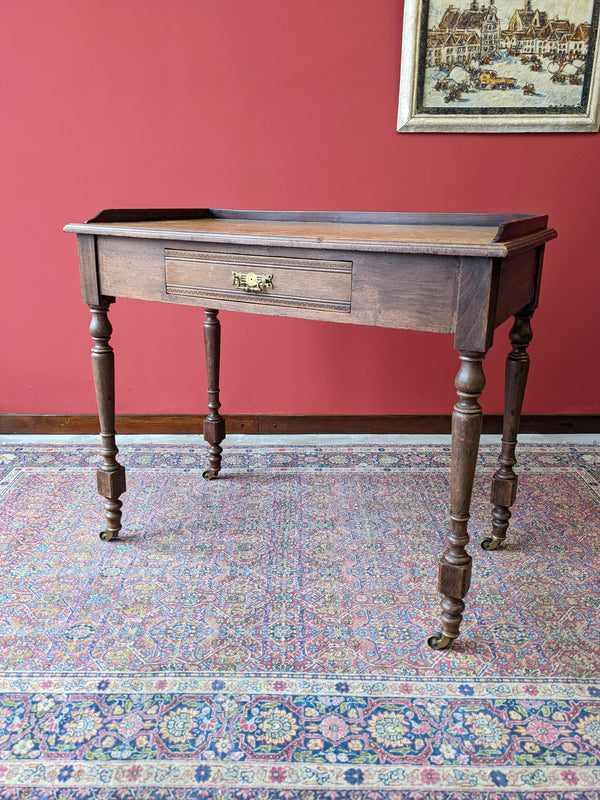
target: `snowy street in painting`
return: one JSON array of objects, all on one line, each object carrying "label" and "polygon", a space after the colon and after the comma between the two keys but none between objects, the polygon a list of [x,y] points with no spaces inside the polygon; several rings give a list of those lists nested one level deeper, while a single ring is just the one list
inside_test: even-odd
[{"label": "snowy street in painting", "polygon": [[[454,68],[429,67],[425,69],[423,88],[423,109],[441,108],[459,111],[488,108],[510,109],[521,108],[525,109],[561,107],[573,109],[581,104],[582,85],[572,85],[566,75],[564,83],[552,82],[553,72],[559,68],[548,59],[542,59],[542,70],[532,72],[530,63],[522,63],[520,57],[504,55],[500,58],[484,66],[478,66],[469,74],[467,70]],[[482,71],[492,71],[499,78],[507,78],[516,81],[515,88],[475,88],[479,83],[478,79],[473,80],[473,75]],[[448,91],[454,87],[460,87],[460,97],[456,97],[457,91]],[[524,94],[524,88],[529,84],[528,91],[533,93]],[[565,69],[575,71],[569,64]]]}]

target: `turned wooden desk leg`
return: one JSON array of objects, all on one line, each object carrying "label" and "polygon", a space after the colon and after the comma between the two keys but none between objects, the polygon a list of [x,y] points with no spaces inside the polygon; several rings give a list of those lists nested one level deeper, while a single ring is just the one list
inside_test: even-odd
[{"label": "turned wooden desk leg", "polygon": [[220,338],[221,328],[217,309],[205,309],[206,317],[204,324],[204,336],[206,365],[208,389],[208,403],[209,415],[205,418],[203,427],[204,438],[209,444],[208,452],[209,468],[203,472],[203,477],[207,480],[213,480],[218,474],[221,467],[221,458],[222,448],[219,443],[225,438],[225,421],[219,413],[220,404],[219,397],[220,348]]},{"label": "turned wooden desk leg", "polygon": [[98,491],[105,499],[104,507],[107,526],[100,534],[101,539],[110,541],[116,538],[121,528],[121,511],[122,503],[118,498],[126,491],[125,468],[116,461],[118,450],[115,440],[115,399],[114,376],[114,354],[109,342],[112,332],[112,328],[107,314],[110,302],[106,302],[100,305],[90,305],[92,316],[90,327],[90,333],[94,343],[91,356],[102,442],[101,452],[103,461],[97,472],[97,481]]},{"label": "turned wooden desk leg", "polygon": [[528,310],[516,315],[509,335],[512,349],[507,358],[506,366],[505,398],[501,452],[498,460],[500,466],[492,478],[491,501],[494,506],[492,513],[492,536],[482,540],[482,547],[487,550],[496,550],[505,539],[511,515],[510,508],[515,502],[518,478],[512,469],[516,462],[515,451],[522,407],[529,367],[529,358],[527,348],[532,338],[532,332],[530,324],[532,312]]},{"label": "turned wooden desk leg", "polygon": [[438,589],[442,595],[442,630],[428,639],[429,646],[435,649],[445,649],[459,634],[459,629],[465,605],[463,599],[469,590],[472,558],[465,549],[469,541],[467,526],[483,416],[478,400],[485,385],[485,378],[481,364],[486,354],[478,352],[460,352],[461,365],[455,383],[459,399],[454,408],[452,419],[451,472],[451,500],[450,525],[447,540],[447,547],[440,560]]}]

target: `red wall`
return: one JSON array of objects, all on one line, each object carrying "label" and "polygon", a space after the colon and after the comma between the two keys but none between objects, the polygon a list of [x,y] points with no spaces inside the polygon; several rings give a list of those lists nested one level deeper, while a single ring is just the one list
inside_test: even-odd
[{"label": "red wall", "polygon": [[[94,408],[89,362],[88,311],[80,302],[75,240],[60,230],[66,222],[82,221],[103,207],[174,206],[285,209],[435,211],[547,212],[560,238],[548,245],[540,308],[535,319],[527,413],[600,413],[598,360],[600,276],[596,253],[600,167],[597,135],[482,135],[398,134],[395,130],[403,7],[399,0],[222,0],[155,0],[53,1],[4,4],[0,34],[0,66],[3,88],[1,139],[2,298],[0,411],[12,413],[90,413]],[[223,411],[233,413],[447,413],[454,400],[452,382],[457,366],[451,337],[224,313]],[[120,300],[112,310],[117,353],[118,411],[125,413],[201,413],[205,408],[201,311]],[[488,388],[482,401],[486,412],[500,412],[503,359],[508,348],[506,325],[487,360]]]}]

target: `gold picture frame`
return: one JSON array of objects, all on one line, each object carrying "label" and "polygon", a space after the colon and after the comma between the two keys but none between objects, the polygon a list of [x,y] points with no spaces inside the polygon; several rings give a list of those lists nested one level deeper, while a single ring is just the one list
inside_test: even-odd
[{"label": "gold picture frame", "polygon": [[447,0],[405,0],[400,87],[397,131],[402,132],[482,132],[497,133],[550,132],[598,132],[600,123],[599,87],[600,82],[598,20],[600,0],[454,0],[460,7]]}]

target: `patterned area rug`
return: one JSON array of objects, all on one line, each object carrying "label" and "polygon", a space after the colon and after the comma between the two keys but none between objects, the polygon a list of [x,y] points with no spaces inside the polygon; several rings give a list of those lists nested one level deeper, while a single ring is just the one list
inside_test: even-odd
[{"label": "patterned area rug", "polygon": [[442,446],[226,447],[222,479],[203,481],[204,449],[199,447],[145,445],[122,448],[120,460],[128,469],[123,538],[110,544],[99,540],[103,514],[95,486],[97,446],[0,446],[0,798],[79,798],[222,798],[274,800],[422,800],[576,800],[600,798],[600,447],[521,445],[519,494],[506,547],[492,554],[478,544],[489,532],[489,486],[498,448],[482,445],[472,511],[474,574],[461,636],[450,651],[430,651],[424,640],[438,625],[437,562],[443,547],[448,499],[449,448]]}]

